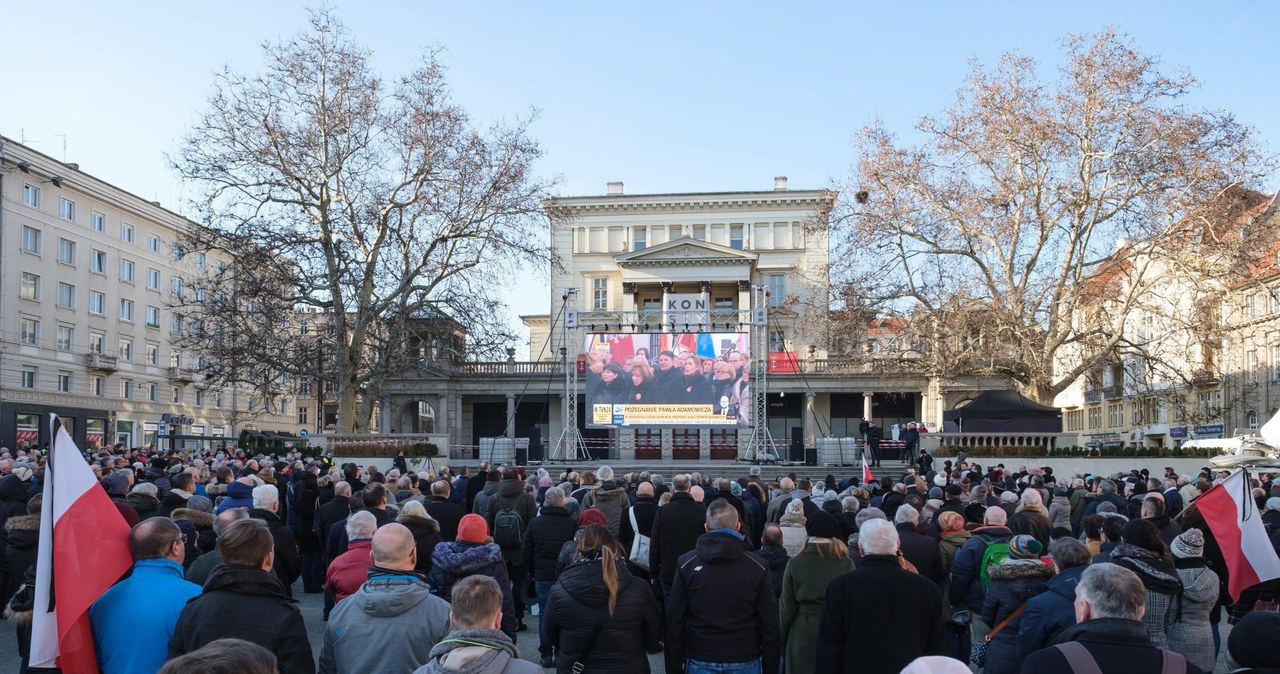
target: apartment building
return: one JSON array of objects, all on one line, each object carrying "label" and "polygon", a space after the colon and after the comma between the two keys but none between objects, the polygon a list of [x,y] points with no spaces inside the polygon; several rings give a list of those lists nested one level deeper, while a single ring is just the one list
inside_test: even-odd
[{"label": "apartment building", "polygon": [[121,443],[132,447],[157,444],[157,435],[192,436],[178,446],[200,444],[195,438],[223,436],[233,440],[245,427],[293,428],[293,399],[264,401],[247,391],[206,389],[197,373],[203,356],[174,348],[171,336],[193,327],[169,306],[174,295],[203,293],[193,281],[210,266],[226,263],[207,253],[183,254],[178,245],[183,235],[200,227],[170,210],[81,171],[77,164],[60,162],[12,140],[0,137],[0,336],[0,445],[12,448],[49,442],[48,413],[57,413],[82,448]]}]

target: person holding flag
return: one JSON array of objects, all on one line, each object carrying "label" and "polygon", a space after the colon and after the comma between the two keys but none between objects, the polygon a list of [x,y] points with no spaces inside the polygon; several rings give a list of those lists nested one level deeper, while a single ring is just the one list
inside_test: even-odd
[{"label": "person holding flag", "polygon": [[60,668],[65,672],[82,674],[99,672],[88,610],[90,606],[130,568],[133,562],[129,546],[130,528],[97,481],[79,449],[55,414],[50,414],[52,443],[45,472],[32,618],[31,668]]}]

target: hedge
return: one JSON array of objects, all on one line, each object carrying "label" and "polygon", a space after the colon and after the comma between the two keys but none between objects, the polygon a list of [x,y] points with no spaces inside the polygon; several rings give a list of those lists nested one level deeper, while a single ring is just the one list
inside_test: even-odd
[{"label": "hedge", "polygon": [[948,456],[963,452],[967,456],[1001,458],[1139,458],[1143,457],[1158,458],[1209,458],[1220,454],[1220,450],[1208,448],[1135,447],[1131,446],[1113,447],[1089,447],[1073,446],[1048,448],[1038,445],[964,446],[953,445],[943,445],[939,451],[939,455]]}]

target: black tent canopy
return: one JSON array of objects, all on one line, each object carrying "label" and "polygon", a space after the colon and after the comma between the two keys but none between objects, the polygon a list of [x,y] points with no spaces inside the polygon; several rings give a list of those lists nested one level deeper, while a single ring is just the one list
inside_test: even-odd
[{"label": "black tent canopy", "polygon": [[944,432],[1028,433],[1062,433],[1062,411],[1058,408],[1041,404],[1027,398],[1015,390],[991,390],[983,392],[964,406],[944,411]]}]

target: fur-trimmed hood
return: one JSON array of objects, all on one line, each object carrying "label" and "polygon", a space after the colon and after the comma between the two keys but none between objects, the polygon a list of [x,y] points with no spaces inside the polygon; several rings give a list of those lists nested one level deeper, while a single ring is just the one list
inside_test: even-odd
[{"label": "fur-trimmed hood", "polygon": [[1054,576],[1054,567],[1039,560],[1023,559],[1010,559],[989,568],[989,575],[992,580],[1041,579],[1046,580]]},{"label": "fur-trimmed hood", "polygon": [[5,531],[10,533],[18,531],[29,531],[38,532],[40,525],[40,515],[23,515],[11,517],[5,522]]},{"label": "fur-trimmed hood", "polygon": [[178,520],[182,519],[190,521],[198,529],[205,529],[212,528],[214,520],[214,516],[210,513],[188,508],[176,508],[170,514],[170,518],[174,520]]}]

